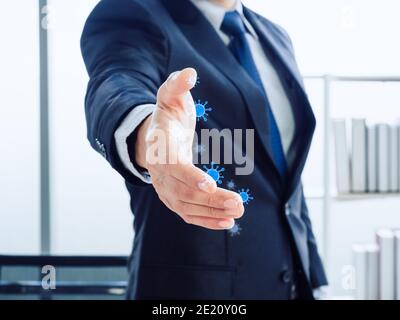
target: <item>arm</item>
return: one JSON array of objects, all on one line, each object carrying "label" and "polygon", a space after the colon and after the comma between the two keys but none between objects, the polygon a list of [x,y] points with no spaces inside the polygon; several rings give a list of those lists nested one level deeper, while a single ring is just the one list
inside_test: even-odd
[{"label": "arm", "polygon": [[[169,49],[167,39],[158,25],[152,21],[152,17],[137,1],[127,0],[114,1],[110,0],[102,0],[89,17],[84,29],[81,42],[82,52],[90,79],[86,99],[85,107],[89,140],[92,146],[103,155],[118,172],[131,184],[142,185],[147,182],[137,176],[130,165],[129,159],[148,171],[151,177],[152,185],[161,201],[172,211],[179,215],[186,223],[216,230],[228,229],[232,227],[235,219],[243,216],[244,208],[240,196],[233,192],[219,188],[213,179],[192,163],[192,145],[196,122],[195,105],[190,92],[197,79],[196,70],[188,68],[172,74],[167,78]],[[138,110],[147,104],[155,105],[154,110],[144,121]],[[137,141],[130,141],[132,134],[127,138],[125,133],[120,133],[127,127],[133,130]],[[118,147],[115,142],[126,139],[127,146]],[[183,141],[176,141],[186,137],[191,138]]]},{"label": "arm", "polygon": [[90,79],[85,102],[85,108],[89,141],[93,147],[104,155],[109,162],[128,182],[138,185],[144,185],[143,181],[134,175],[122,162],[117,149],[114,135],[128,114],[138,106],[145,104],[155,104],[158,87],[162,84],[167,66],[167,55],[168,49],[167,42],[161,30],[153,23],[150,15],[135,1],[123,1],[117,2],[106,0],[102,0],[88,18],[82,36],[81,43],[82,53]]}]

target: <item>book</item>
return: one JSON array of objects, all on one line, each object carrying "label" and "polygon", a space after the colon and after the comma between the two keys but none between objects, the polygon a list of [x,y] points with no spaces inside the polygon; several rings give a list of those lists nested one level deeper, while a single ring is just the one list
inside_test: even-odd
[{"label": "book", "polygon": [[390,134],[390,138],[389,139],[390,143],[389,150],[390,155],[389,158],[390,165],[389,174],[389,190],[392,192],[398,192],[399,190],[399,149],[398,151],[399,146],[398,127],[396,126],[391,126],[389,130]]},{"label": "book", "polygon": [[399,300],[400,300],[400,230],[396,230],[395,233],[395,261],[396,259],[395,266],[395,271],[396,287],[395,292],[396,290],[396,299]]},{"label": "book", "polygon": [[366,247],[367,254],[367,258],[366,291],[366,299],[371,300],[379,300],[379,247],[375,244],[371,244]]},{"label": "book", "polygon": [[355,279],[354,298],[357,300],[367,300],[367,253],[366,246],[361,244],[355,244],[352,248],[353,262],[355,274]]},{"label": "book", "polygon": [[382,300],[393,300],[395,297],[395,240],[393,231],[390,229],[384,228],[378,230],[376,234],[377,243],[379,247],[379,298]]},{"label": "book", "polygon": [[352,191],[358,193],[362,193],[367,191],[367,136],[366,123],[365,119],[352,119],[352,148],[351,161],[352,171]]},{"label": "book", "polygon": [[374,125],[367,127],[367,166],[368,170],[367,175],[367,188],[368,192],[377,192],[377,135],[377,127]]},{"label": "book", "polygon": [[338,193],[342,194],[346,194],[350,193],[351,188],[350,183],[350,164],[349,151],[347,146],[346,123],[345,119],[335,119],[333,122],[334,142],[335,150],[336,178],[336,182],[337,188]]},{"label": "book", "polygon": [[389,172],[390,168],[389,153],[389,126],[385,124],[377,124],[378,154],[377,152],[378,158],[378,192],[389,192]]}]

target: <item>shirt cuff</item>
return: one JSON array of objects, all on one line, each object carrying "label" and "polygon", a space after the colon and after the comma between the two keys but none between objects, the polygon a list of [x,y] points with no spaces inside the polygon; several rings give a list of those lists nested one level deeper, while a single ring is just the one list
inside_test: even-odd
[{"label": "shirt cuff", "polygon": [[127,115],[118,128],[115,132],[114,137],[118,154],[125,168],[138,178],[146,183],[151,184],[151,178],[147,172],[140,172],[133,164],[130,159],[129,154],[128,148],[127,139],[146,118],[151,114],[152,114],[156,107],[154,104],[146,104],[137,106]]},{"label": "shirt cuff", "polygon": [[323,286],[313,289],[313,293],[314,299],[319,300],[326,300],[329,298],[330,294],[330,287],[328,286]]}]

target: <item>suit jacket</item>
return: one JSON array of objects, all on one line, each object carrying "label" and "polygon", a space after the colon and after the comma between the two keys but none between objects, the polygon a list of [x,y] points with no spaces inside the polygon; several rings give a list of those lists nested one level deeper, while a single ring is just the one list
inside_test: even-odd
[{"label": "suit jacket", "polygon": [[[81,41],[82,53],[90,77],[85,104],[89,142],[125,179],[131,198],[131,207],[134,214],[135,239],[129,265],[130,275],[128,297],[135,299],[169,298],[174,299],[288,299],[294,279],[303,284],[307,297],[311,297],[312,288],[327,284],[326,278],[312,230],[300,179],[310,146],[315,126],[315,121],[294,56],[290,39],[282,28],[244,7],[244,14],[257,32],[266,54],[275,66],[292,106],[296,125],[296,134],[287,156],[288,177],[284,179],[279,175],[271,154],[265,96],[235,59],[206,19],[189,0],[101,0],[86,22]],[[234,181],[229,186],[237,190],[248,190],[253,199],[246,205],[246,211],[234,231],[214,231],[186,224],[160,201],[152,185],[146,185],[123,166],[116,150],[114,133],[125,116],[138,105],[156,102],[156,92],[169,74],[185,67],[195,67],[201,82],[191,91],[195,100],[206,101],[212,107],[207,122],[199,120],[196,130],[204,128],[256,129],[254,172],[247,176],[235,176],[235,165],[221,163],[225,170],[221,187],[227,187],[227,181]]]}]

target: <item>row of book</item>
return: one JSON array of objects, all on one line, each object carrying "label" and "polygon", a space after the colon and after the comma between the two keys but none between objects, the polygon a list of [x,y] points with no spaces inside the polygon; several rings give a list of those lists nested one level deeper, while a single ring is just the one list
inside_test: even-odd
[{"label": "row of book", "polygon": [[376,193],[400,192],[400,125],[381,124],[367,125],[366,119],[351,119],[351,130],[348,130],[345,119],[335,119],[333,123],[336,170],[336,181],[338,193],[342,194],[355,193],[365,193],[367,192]]},{"label": "row of book", "polygon": [[355,275],[355,287],[354,298],[358,300],[400,300],[400,230],[387,229],[379,229],[376,233],[376,242],[371,244],[359,244],[353,245],[352,251]]}]

